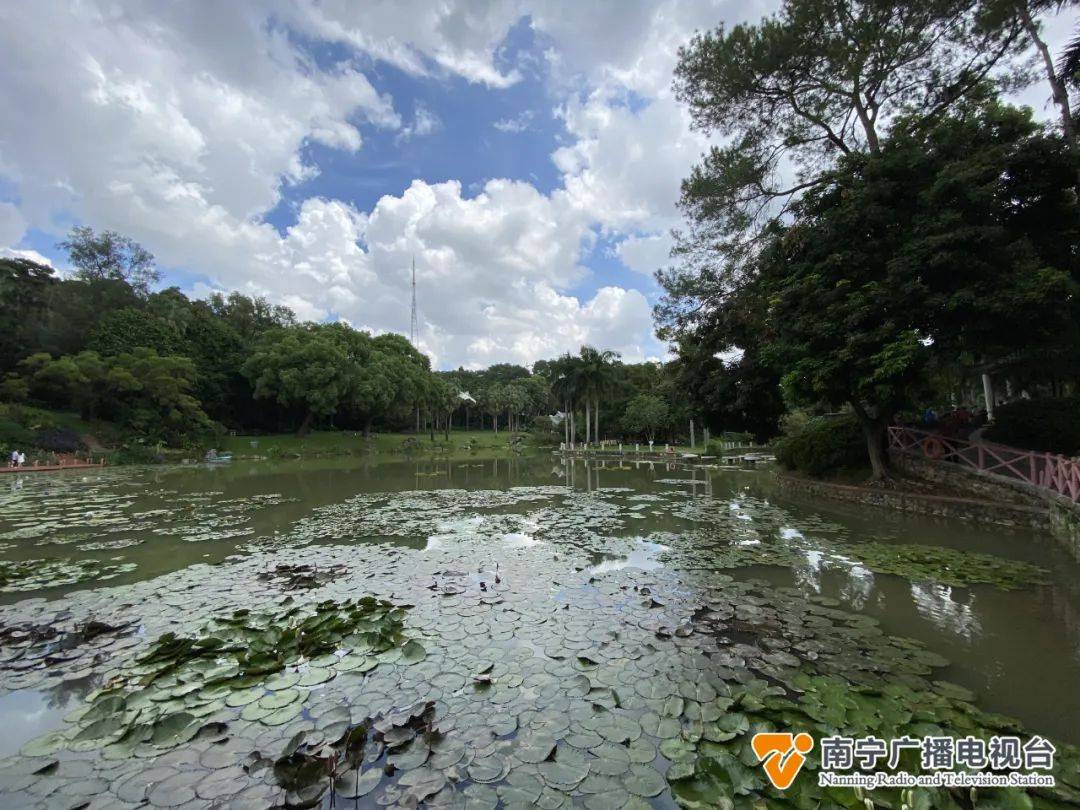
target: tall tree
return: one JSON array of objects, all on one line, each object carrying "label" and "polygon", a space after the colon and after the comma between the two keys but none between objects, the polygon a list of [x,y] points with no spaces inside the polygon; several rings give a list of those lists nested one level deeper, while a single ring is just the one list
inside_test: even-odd
[{"label": "tall tree", "polygon": [[131,238],[106,230],[99,234],[87,226],[72,227],[67,239],[58,245],[67,250],[77,278],[87,281],[106,279],[126,282],[142,298],[149,296],[149,284],[159,281],[160,275],[154,265],[154,256]]},{"label": "tall tree", "polygon": [[990,102],[959,110],[918,134],[903,126],[878,154],[851,156],[828,184],[816,189],[801,202],[793,226],[773,230],[769,245],[759,258],[762,292],[769,303],[767,356],[786,371],[783,384],[797,401],[850,406],[863,428],[875,477],[887,477],[887,461],[883,449],[884,429],[897,409],[911,405],[925,381],[928,364],[935,355],[999,358],[1053,344],[1074,327],[1078,289],[1076,263],[1069,245],[1075,243],[1080,215],[1072,188],[1075,162],[1060,140],[1047,136],[1031,121],[1030,114]]},{"label": "tall tree", "polygon": [[1016,78],[1011,59],[1021,48],[1019,22],[985,27],[977,0],[917,0],[901,3],[872,0],[786,0],[777,14],[758,23],[700,34],[681,50],[675,77],[676,95],[688,105],[695,128],[723,139],[727,145],[713,147],[683,183],[680,205],[687,219],[687,231],[677,234],[676,251],[680,265],[659,275],[667,294],[656,311],[662,325],[691,331],[712,306],[743,283],[742,273],[768,222],[784,216],[803,192],[827,182],[839,159],[854,154],[879,152],[884,130],[905,114],[903,126],[916,127],[937,119],[992,78],[1005,83]]},{"label": "tall tree", "polygon": [[652,394],[640,394],[629,402],[622,419],[623,428],[633,434],[643,435],[651,445],[655,440],[657,431],[667,426],[670,421],[670,410],[666,402],[659,397]]},{"label": "tall tree", "polygon": [[355,379],[355,370],[340,343],[325,328],[313,325],[282,328],[266,333],[242,368],[243,373],[253,382],[255,398],[270,400],[301,415],[297,433],[302,436],[309,431],[317,418],[333,414],[343,403]]},{"label": "tall tree", "polygon": [[10,258],[0,258],[0,373],[11,371],[20,360],[43,347],[45,342],[43,331],[46,327],[47,315],[53,290],[60,282],[51,268],[26,259]]},{"label": "tall tree", "polygon": [[[576,374],[579,384],[579,394],[585,403],[586,413],[586,442],[591,432],[594,441],[600,441],[599,411],[601,398],[607,395],[614,388],[614,365],[619,357],[618,353],[608,350],[602,351],[590,346],[581,346]],[[590,405],[594,420],[591,431],[589,423]]]}]

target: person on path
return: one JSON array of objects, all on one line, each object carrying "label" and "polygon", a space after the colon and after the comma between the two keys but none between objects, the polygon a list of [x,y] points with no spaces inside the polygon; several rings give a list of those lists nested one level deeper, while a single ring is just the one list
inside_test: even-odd
[{"label": "person on path", "polygon": [[18,466],[21,467],[25,466],[26,458],[25,454],[20,452],[18,455]]},{"label": "person on path", "polygon": [[19,452],[17,449],[12,451],[9,462],[9,467],[13,468],[17,466],[19,457]]}]

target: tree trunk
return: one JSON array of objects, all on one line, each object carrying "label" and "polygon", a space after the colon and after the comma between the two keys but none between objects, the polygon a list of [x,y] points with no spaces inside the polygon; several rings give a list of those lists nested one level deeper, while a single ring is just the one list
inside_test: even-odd
[{"label": "tree trunk", "polygon": [[1063,136],[1070,150],[1076,151],[1076,138],[1067,89],[1057,74],[1049,48],[1039,34],[1038,25],[1032,16],[1027,0],[1018,0],[1017,6],[1021,22],[1042,60],[1051,89],[1053,102],[1059,109]]},{"label": "tree trunk", "polygon": [[857,420],[862,428],[866,439],[868,455],[872,471],[871,481],[885,481],[891,479],[889,459],[885,447],[886,426],[889,420],[886,416],[871,417],[859,402],[852,400],[851,404]]},{"label": "tree trunk", "polygon": [[586,396],[584,404],[585,426],[586,427],[585,434],[585,444],[588,445],[591,438],[591,423],[590,400]]},{"label": "tree trunk", "polygon": [[450,439],[450,435],[452,428],[452,421],[453,411],[449,411],[446,418],[445,425],[445,436],[447,441],[451,440]]},{"label": "tree trunk", "polygon": [[298,436],[302,437],[307,435],[315,418],[314,410],[308,409],[298,429],[297,434]]},{"label": "tree trunk", "polygon": [[365,439],[370,439],[372,433],[373,417],[368,417],[365,421],[363,435]]},{"label": "tree trunk", "polygon": [[594,401],[594,436],[595,440],[599,445],[600,439],[599,411],[599,396]]}]

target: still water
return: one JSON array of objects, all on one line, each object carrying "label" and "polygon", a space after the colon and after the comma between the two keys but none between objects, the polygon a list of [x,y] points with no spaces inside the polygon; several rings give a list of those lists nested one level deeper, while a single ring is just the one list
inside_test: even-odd
[{"label": "still water", "polygon": [[[1047,535],[783,496],[767,470],[691,470],[660,464],[566,463],[544,453],[508,460],[475,459],[462,462],[338,460],[262,462],[10,476],[0,479],[0,753],[0,788],[25,806],[113,784],[109,799],[172,806],[280,802],[327,801],[327,793],[240,757],[283,745],[285,731],[316,734],[344,700],[353,707],[332,722],[346,725],[403,707],[403,698],[436,701],[448,746],[397,759],[398,781],[372,773],[373,786],[357,786],[362,767],[335,791],[362,801],[564,806],[671,806],[674,800],[661,775],[677,762],[705,762],[692,730],[717,719],[702,708],[758,705],[736,694],[745,684],[776,684],[804,706],[819,687],[795,676],[850,677],[859,687],[919,677],[960,685],[978,709],[1018,719],[1026,731],[1080,744],[1080,566]],[[367,595],[401,607],[405,631],[426,655],[384,650],[359,673],[327,665],[328,683],[310,675],[305,657],[287,662],[301,682],[263,696],[286,696],[238,719],[220,684],[203,686],[201,703],[187,697],[199,683],[172,668],[157,682],[182,687],[150,699],[192,712],[191,732],[163,742],[144,710],[128,707],[124,726],[86,731],[85,703],[165,632],[197,634],[236,608],[266,609]],[[908,654],[890,638],[914,639],[923,657],[887,672],[888,661]],[[737,794],[751,788],[728,762],[721,782]],[[44,788],[30,766],[54,761],[59,769]],[[684,731],[673,736],[649,718],[673,715]],[[59,734],[47,745],[18,750],[47,731]],[[841,659],[855,650],[872,657],[847,669]],[[197,756],[207,772],[191,775],[182,765]],[[112,629],[76,634],[90,620]],[[369,757],[395,757],[389,742]],[[480,736],[462,718],[491,728]],[[158,779],[134,778],[155,766]],[[220,720],[209,735],[202,717]],[[673,671],[673,654],[689,662]],[[238,756],[206,759],[235,748]],[[581,685],[560,691],[569,676]]]}]

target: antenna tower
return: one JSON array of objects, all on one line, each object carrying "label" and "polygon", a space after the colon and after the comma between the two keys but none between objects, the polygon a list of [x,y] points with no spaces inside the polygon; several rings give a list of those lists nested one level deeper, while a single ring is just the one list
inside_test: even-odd
[{"label": "antenna tower", "polygon": [[417,299],[416,294],[416,276],[415,257],[413,257],[412,263],[411,302],[410,342],[415,346],[417,341],[418,333]]}]

